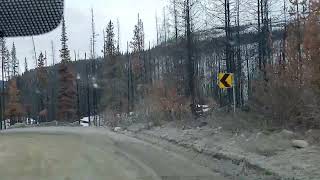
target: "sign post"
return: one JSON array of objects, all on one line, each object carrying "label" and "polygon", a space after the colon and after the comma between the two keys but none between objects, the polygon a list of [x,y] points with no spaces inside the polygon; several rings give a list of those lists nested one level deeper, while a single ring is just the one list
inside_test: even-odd
[{"label": "sign post", "polygon": [[235,82],[233,77],[233,97],[234,109],[234,113],[236,113],[236,97],[235,86]]},{"label": "sign post", "polygon": [[236,98],[235,87],[234,74],[232,73],[219,73],[218,78],[219,78],[219,82],[218,84],[221,89],[231,89],[232,87],[233,91],[233,106],[234,104],[233,108],[234,114],[236,111]]}]

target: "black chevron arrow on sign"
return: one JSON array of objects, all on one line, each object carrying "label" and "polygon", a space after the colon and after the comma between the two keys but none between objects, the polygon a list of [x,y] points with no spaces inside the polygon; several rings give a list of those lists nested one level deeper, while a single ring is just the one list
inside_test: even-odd
[{"label": "black chevron arrow on sign", "polygon": [[230,88],[231,86],[231,84],[228,84],[227,80],[230,75],[231,74],[225,74],[221,80],[220,82],[227,88]]}]

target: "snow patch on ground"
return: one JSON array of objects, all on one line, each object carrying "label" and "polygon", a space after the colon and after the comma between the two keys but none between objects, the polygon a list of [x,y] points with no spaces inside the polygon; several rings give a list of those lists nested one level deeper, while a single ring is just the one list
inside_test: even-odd
[{"label": "snow patch on ground", "polygon": [[[83,127],[89,127],[89,117],[83,117],[81,120],[80,126],[81,125]],[[94,118],[94,116],[91,116],[90,118],[91,124],[93,122]]]}]

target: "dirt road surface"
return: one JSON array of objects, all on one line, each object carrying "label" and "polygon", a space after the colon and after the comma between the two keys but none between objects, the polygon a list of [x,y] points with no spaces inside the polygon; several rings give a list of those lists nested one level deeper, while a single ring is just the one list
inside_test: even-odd
[{"label": "dirt road surface", "polygon": [[188,157],[184,157],[180,154],[167,151],[157,146],[123,135],[113,133],[104,129],[78,128],[41,128],[10,130],[6,131],[0,133],[0,179],[3,180],[136,180],[163,180],[224,180],[226,179],[214,173],[206,168],[196,164]]}]

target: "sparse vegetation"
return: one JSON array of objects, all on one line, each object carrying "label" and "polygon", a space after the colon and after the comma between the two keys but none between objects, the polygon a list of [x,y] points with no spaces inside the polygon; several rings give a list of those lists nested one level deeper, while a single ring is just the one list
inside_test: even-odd
[{"label": "sparse vegetation", "polygon": [[[103,54],[99,56],[96,50],[96,37],[94,13],[92,8],[90,51],[90,57],[83,60],[78,60],[75,51],[75,62],[71,62],[70,51],[68,47],[65,20],[63,23],[61,41],[61,64],[46,68],[47,54],[40,53],[37,60],[37,69],[31,70],[25,62],[26,72],[20,76],[17,67],[17,50],[14,43],[10,53],[6,46],[5,39],[1,39],[1,55],[3,64],[4,78],[3,104],[8,105],[10,99],[6,95],[6,82],[15,77],[17,86],[21,93],[21,103],[26,111],[25,115],[31,118],[43,121],[63,120],[76,121],[80,117],[94,117],[93,122],[97,124],[96,114],[106,114],[104,121],[111,126],[116,126],[133,113],[157,125],[166,122],[184,122],[199,121],[195,108],[199,105],[204,105],[216,111],[229,111],[233,103],[233,90],[222,90],[216,85],[218,72],[227,72],[235,74],[234,91],[238,113],[257,117],[257,123],[248,120],[242,123],[253,128],[288,128],[313,129],[320,128],[319,113],[319,56],[319,2],[311,0],[298,3],[269,3],[263,0],[243,2],[232,0],[221,2],[182,0],[170,0],[163,11],[162,18],[156,16],[157,43],[153,47],[145,41],[145,32],[143,19],[138,15],[136,24],[133,28],[133,37],[127,44],[126,53],[120,50],[120,23],[117,19],[117,28],[110,19],[104,29],[104,41]],[[274,22],[275,14],[272,8],[283,6],[277,17],[281,17],[279,22]],[[250,20],[254,16],[252,24],[244,24],[244,19]],[[205,119],[216,118],[217,112],[212,115],[208,115]],[[207,21],[214,18],[214,22]],[[36,89],[35,93],[29,89]]]}]

